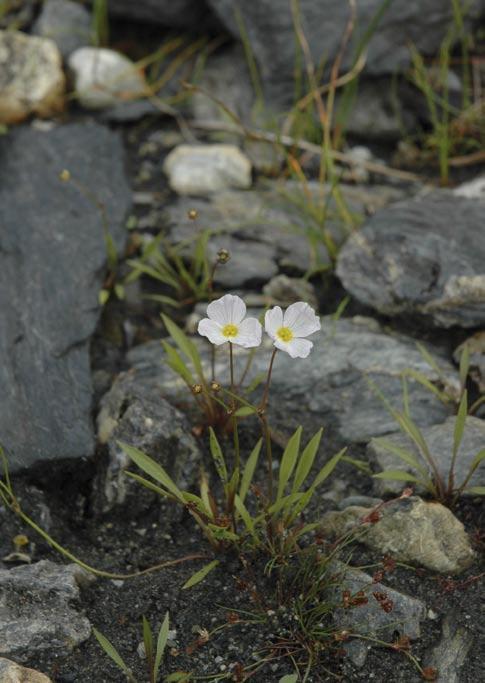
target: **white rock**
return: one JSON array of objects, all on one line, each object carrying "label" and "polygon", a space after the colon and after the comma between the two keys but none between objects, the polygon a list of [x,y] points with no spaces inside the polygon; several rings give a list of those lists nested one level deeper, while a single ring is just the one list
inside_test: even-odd
[{"label": "white rock", "polygon": [[42,117],[48,117],[62,110],[64,106],[65,78],[62,69],[62,59],[58,49],[51,40],[27,35],[16,31],[0,31],[0,123],[13,124],[24,120],[32,113]]},{"label": "white rock", "polygon": [[251,184],[251,161],[236,146],[225,144],[215,144],[211,145],[181,145],[175,148],[167,157],[164,164],[164,170],[169,178],[170,187],[179,194],[204,196],[230,188],[248,189]]},{"label": "white rock", "polygon": [[122,101],[130,101],[146,94],[146,82],[134,63],[122,54],[106,48],[83,47],[74,51],[68,59],[68,65],[73,74],[74,80],[74,86],[78,100],[82,106],[88,109],[102,109],[114,106]]},{"label": "white rock", "polygon": [[476,198],[481,199],[485,199],[485,174],[472,180],[462,184],[453,190],[453,192],[455,195],[472,199]]}]

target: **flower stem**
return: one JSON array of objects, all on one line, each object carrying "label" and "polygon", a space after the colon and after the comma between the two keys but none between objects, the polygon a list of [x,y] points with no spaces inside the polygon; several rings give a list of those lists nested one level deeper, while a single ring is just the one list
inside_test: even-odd
[{"label": "flower stem", "polygon": [[[235,463],[234,468],[239,470],[240,464],[240,452],[238,430],[237,418],[233,415],[232,419],[233,427],[234,442],[235,458]],[[230,373],[231,389],[231,393],[234,393],[235,389],[234,384],[234,369],[233,348],[233,344],[229,341],[230,357]],[[231,410],[235,411],[236,407],[236,403],[234,399],[232,399],[231,404]]]},{"label": "flower stem", "polygon": [[260,406],[260,411],[265,411],[267,405],[272,372],[275,357],[278,349],[275,347],[272,354],[270,361],[265,387],[262,400]]}]

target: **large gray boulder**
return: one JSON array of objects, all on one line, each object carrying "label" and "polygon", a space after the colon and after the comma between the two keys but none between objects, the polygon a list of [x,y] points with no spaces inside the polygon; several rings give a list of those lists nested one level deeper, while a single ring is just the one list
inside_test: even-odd
[{"label": "large gray boulder", "polygon": [[[240,25],[236,17],[237,10],[244,23],[253,53],[258,63],[263,82],[271,101],[286,104],[291,102],[294,92],[295,50],[295,32],[290,0],[208,0],[209,4],[234,36],[240,39]],[[410,63],[409,43],[415,44],[419,51],[427,55],[435,54],[453,20],[452,3],[441,0],[395,0],[387,7],[370,42],[367,55],[365,73],[372,76],[389,75]],[[323,60],[330,67],[339,51],[341,42],[350,14],[349,3],[341,0],[299,0],[299,10],[303,30],[308,41],[314,62],[318,65]],[[382,0],[357,0],[357,18],[354,32],[343,59],[342,70],[349,69],[358,44],[379,10],[384,6]],[[483,0],[472,0],[467,15],[469,21],[477,19],[484,10]]]},{"label": "large gray boulder", "polygon": [[92,18],[86,8],[77,2],[70,0],[45,0],[42,6],[41,12],[33,27],[33,33],[44,38],[48,38],[55,42],[64,59],[68,57],[74,50],[90,44],[93,37]]},{"label": "large gray boulder", "polygon": [[428,195],[402,201],[377,212],[365,225],[348,240],[339,255],[337,273],[345,288],[360,301],[385,314],[416,314],[439,326],[476,327],[485,324],[485,202],[456,196],[446,191],[436,191]]},{"label": "large gray boulder", "polygon": [[[74,124],[44,132],[22,127],[0,138],[0,308],[2,317],[0,341],[0,441],[7,450],[12,471],[27,467],[37,462],[92,455],[94,438],[91,416],[92,392],[89,353],[89,343],[99,317],[98,295],[102,284],[106,255],[103,213],[94,201],[103,204],[109,232],[118,248],[124,244],[125,234],[123,221],[132,200],[123,170],[124,157],[121,140],[117,135],[96,124]],[[63,183],[58,176],[65,169],[70,171],[73,180]]]}]

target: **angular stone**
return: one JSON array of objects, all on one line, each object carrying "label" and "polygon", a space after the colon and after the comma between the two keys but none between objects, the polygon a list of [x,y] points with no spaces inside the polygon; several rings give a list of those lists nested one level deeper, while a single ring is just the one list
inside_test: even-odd
[{"label": "angular stone", "polygon": [[440,641],[425,658],[425,666],[430,666],[438,670],[439,678],[439,683],[459,683],[464,680],[461,676],[461,669],[466,660],[475,640],[472,630],[458,625],[457,621],[458,615],[453,611],[445,617],[442,627],[442,636]]},{"label": "angular stone", "polygon": [[73,52],[68,59],[68,65],[73,73],[76,96],[80,104],[87,109],[103,109],[115,106],[121,102],[133,100],[146,94],[147,85],[142,74],[131,60],[116,51],[105,48],[81,47]]},{"label": "angular stone", "polygon": [[186,417],[166,401],[151,373],[139,370],[120,374],[109,391],[102,399],[97,421],[99,442],[107,445],[108,457],[96,482],[98,512],[105,512],[120,504],[127,504],[131,514],[149,505],[156,495],[147,491],[138,483],[125,476],[126,468],[136,469],[131,460],[125,455],[117,441],[122,441],[141,450],[163,466],[175,483],[183,489],[192,485],[196,467],[200,461],[201,453]]},{"label": "angular stone", "polygon": [[[252,52],[257,62],[268,100],[274,106],[286,106],[294,104],[296,51],[295,26],[291,4],[286,0],[261,0],[250,2],[246,0],[207,0],[210,6],[236,39],[241,39],[241,23],[238,19],[238,11],[247,33]],[[389,4],[374,31],[366,52],[365,74],[371,76],[390,75],[410,64],[411,60],[409,44],[414,44],[423,55],[435,55],[453,22],[452,6],[439,0],[398,0]],[[299,13],[303,29],[315,64],[320,64],[323,58],[328,73],[341,47],[341,43],[350,15],[349,5],[338,0],[299,0]],[[348,70],[352,65],[359,42],[382,6],[382,0],[360,0],[356,3],[357,15],[351,39],[343,56],[341,72]],[[480,19],[483,8],[481,0],[473,0],[468,8],[466,22],[468,26]]]},{"label": "angular stone", "polygon": [[32,669],[21,666],[10,660],[0,657],[0,680],[4,683],[52,683],[50,678],[43,674]]},{"label": "angular stone", "polygon": [[70,603],[79,599],[79,585],[93,579],[76,565],[58,565],[52,562],[44,560],[34,564],[15,568],[10,570],[0,570],[0,656],[14,657],[22,662],[46,651],[62,656],[66,655],[90,636],[91,628],[89,621],[72,607]]},{"label": "angular stone", "polygon": [[[337,605],[333,612],[335,623],[340,629],[390,642],[394,641],[396,632],[401,636],[406,636],[411,640],[416,640],[421,636],[420,622],[426,618],[426,606],[422,601],[399,592],[381,583],[374,583],[372,577],[362,571],[346,565],[342,562],[336,561],[330,567],[331,571],[336,573],[341,584],[338,588],[334,589],[332,596]],[[343,645],[355,666],[361,667],[365,662],[369,647],[372,643],[356,638]],[[353,595],[362,590],[368,600],[367,604],[347,609],[338,606],[342,601],[342,592],[346,589]],[[383,610],[373,593],[385,594],[387,599],[392,601],[392,609],[389,613]]]},{"label": "angular stone", "polygon": [[[402,394],[401,373],[408,367],[422,373],[432,382],[440,381],[435,371],[424,361],[413,340],[402,335],[392,335],[383,331],[375,321],[361,318],[334,320],[329,316],[322,319],[322,331],[311,336],[315,348],[307,359],[292,359],[282,351],[276,358],[273,371],[269,405],[270,421],[273,428],[287,435],[301,424],[308,438],[321,427],[325,427],[326,443],[335,439],[342,445],[367,441],[373,436],[386,434],[396,429],[396,423],[381,400],[370,386],[369,380],[375,383],[394,407],[402,410]],[[186,387],[166,365],[160,362],[162,353],[158,344],[149,343],[135,348],[128,353],[127,360],[134,367],[151,372],[161,391],[165,390],[170,400],[176,400],[177,390],[186,395]],[[431,392],[412,380],[409,384],[409,402],[413,418],[421,427],[446,418],[449,410]],[[256,353],[247,382],[259,373],[267,371],[271,348],[267,343]],[[434,354],[442,370],[449,390],[459,392],[459,382],[456,372],[447,360]],[[223,383],[228,381],[227,354],[219,351],[216,355],[216,378]],[[209,347],[201,337],[194,337],[206,368],[210,367]],[[235,348],[236,374],[241,373],[247,359],[247,351]]]},{"label": "angular stone", "polygon": [[313,308],[318,309],[318,303],[314,286],[309,282],[301,278],[291,278],[282,274],[271,279],[263,289],[263,293],[270,298],[272,304],[278,304],[282,306],[286,306],[299,301],[304,301],[310,304]]},{"label": "angular stone", "polygon": [[45,0],[42,5],[41,12],[33,27],[34,34],[54,41],[63,57],[66,58],[76,49],[90,44],[92,37],[92,19],[87,9],[78,3],[71,0]]},{"label": "angular stone", "polygon": [[[72,124],[42,132],[27,128],[17,129],[0,138],[0,307],[2,313],[2,333],[0,337],[0,383],[5,389],[0,395],[0,438],[9,455],[11,469],[16,470],[43,461],[92,455],[94,447],[91,413],[92,390],[90,373],[89,342],[99,317],[98,293],[102,285],[106,253],[103,218],[95,199],[104,206],[108,229],[116,247],[121,250],[125,239],[124,218],[130,206],[130,191],[123,172],[124,154],[119,136],[96,124]],[[59,177],[64,168],[72,173],[72,182],[62,182]]]},{"label": "angular stone", "polygon": [[[448,483],[448,476],[452,460],[455,424],[456,418],[451,415],[444,423],[423,427],[421,431],[436,464],[438,471],[444,482]],[[454,476],[455,488],[459,487],[465,480],[476,455],[485,448],[485,421],[469,415],[466,419],[464,432],[454,467]],[[418,472],[404,462],[397,456],[389,452],[375,440],[371,440],[367,448],[367,452],[370,459],[376,461],[380,470],[400,469],[420,477]],[[401,432],[396,432],[385,436],[394,445],[410,451],[420,463],[427,467],[422,457],[414,444],[408,436]],[[403,482],[381,479],[374,479],[375,486],[379,494],[396,493],[402,490]],[[481,461],[469,482],[468,486],[485,486],[485,461]],[[422,490],[418,484],[417,490]]]},{"label": "angular stone", "polygon": [[483,226],[485,202],[455,196],[449,192],[437,191],[430,194],[396,203],[377,213],[346,242],[338,258],[337,273],[345,288],[360,301],[385,314],[413,314],[421,316],[439,326],[475,327],[485,323],[485,233]]},{"label": "angular stone", "polygon": [[61,56],[54,42],[46,39],[28,35],[17,31],[0,31],[0,123],[9,124],[19,123],[32,114],[42,117],[48,117],[58,113],[64,109],[65,78],[63,73]]},{"label": "angular stone", "polygon": [[170,186],[177,194],[186,195],[204,196],[230,188],[247,189],[251,184],[251,162],[238,148],[232,145],[214,144],[212,145],[181,145],[175,148],[167,157],[164,163],[164,170],[168,177]]},{"label": "angular stone", "polygon": [[471,565],[476,557],[462,523],[453,514],[447,507],[435,502],[426,502],[416,496],[409,498],[396,500],[379,507],[380,519],[377,523],[360,525],[360,521],[376,508],[369,507],[351,506],[342,511],[326,513],[322,521],[323,529],[338,536],[355,527],[357,538],[366,545],[382,554],[388,554],[400,561],[424,567],[432,571],[448,574],[458,574]]}]

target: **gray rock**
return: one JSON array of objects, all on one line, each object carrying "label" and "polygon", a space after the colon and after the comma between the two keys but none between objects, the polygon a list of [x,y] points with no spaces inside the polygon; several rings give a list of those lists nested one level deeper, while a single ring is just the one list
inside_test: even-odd
[{"label": "gray rock", "polygon": [[[452,459],[455,422],[455,417],[449,417],[445,422],[425,427],[421,430],[424,438],[435,461],[439,473],[447,484]],[[455,467],[455,487],[459,487],[465,480],[469,472],[473,459],[485,447],[485,421],[469,415],[466,419],[464,432],[456,460]],[[376,440],[372,440],[369,444],[367,449],[368,457],[377,462],[380,469],[384,470],[395,469],[407,471],[419,476],[417,472],[398,457],[389,452]],[[416,447],[408,436],[399,431],[386,437],[393,445],[404,448],[412,453],[420,463],[425,464]],[[403,482],[380,479],[375,479],[375,486],[380,494],[389,493],[395,493],[401,490],[403,486]],[[485,461],[482,461],[474,473],[469,483],[470,486],[485,486]]]},{"label": "gray rock", "polygon": [[64,59],[70,55],[76,49],[90,44],[92,37],[92,19],[87,9],[78,3],[71,0],[46,0],[42,5],[41,12],[33,27],[34,34],[54,41]]},{"label": "gray rock", "polygon": [[286,306],[299,301],[304,301],[310,304],[313,308],[318,309],[318,303],[314,286],[308,281],[301,278],[291,278],[282,274],[271,279],[263,289],[263,293],[270,299],[271,303]]},{"label": "gray rock", "polygon": [[68,65],[73,74],[76,97],[82,106],[88,109],[103,109],[115,106],[120,102],[133,100],[146,94],[147,85],[143,76],[134,63],[123,55],[111,49],[91,47],[81,47],[73,52],[68,58]]},{"label": "gray rock", "polygon": [[50,678],[43,674],[32,669],[21,666],[12,661],[2,657],[0,657],[0,680],[4,683],[52,683]]},{"label": "gray rock", "polygon": [[[287,0],[262,0],[250,2],[246,0],[208,0],[209,4],[236,38],[240,38],[240,26],[237,20],[236,8],[240,12],[269,100],[281,106],[292,103],[294,88],[295,57],[296,44],[291,5]],[[453,20],[451,5],[440,0],[398,0],[391,3],[381,18],[378,26],[368,46],[365,73],[371,76],[390,75],[410,64],[409,43],[414,44],[424,55],[432,55],[436,53]],[[342,39],[350,14],[349,5],[338,0],[300,0],[299,6],[302,25],[315,64],[320,64],[323,58],[327,67],[327,75],[339,51]],[[341,73],[350,67],[359,41],[382,5],[382,0],[360,0],[357,4],[356,28],[344,56]],[[481,0],[473,0],[467,14],[467,24],[480,17],[483,7]]]},{"label": "gray rock", "polygon": [[246,189],[251,186],[251,161],[234,145],[216,144],[212,145],[181,145],[175,148],[166,158],[163,168],[169,179],[170,186],[177,194],[203,196],[231,188]]},{"label": "gray rock", "polygon": [[48,117],[59,113],[64,108],[65,82],[61,56],[54,42],[48,39],[30,36],[18,31],[0,31],[0,123],[11,124],[19,123],[32,114],[42,117]]},{"label": "gray rock", "polygon": [[185,29],[194,29],[201,31],[221,27],[204,0],[135,0],[109,0],[109,12],[114,16],[137,21],[158,24],[172,28]]},{"label": "gray rock", "polygon": [[442,627],[442,636],[440,641],[425,658],[425,666],[430,666],[437,669],[439,674],[438,683],[460,683],[463,679],[460,673],[475,640],[471,629],[467,629],[457,624],[457,616],[453,611],[445,617]]},{"label": "gray rock", "polygon": [[226,289],[232,289],[245,286],[258,286],[270,280],[278,271],[276,260],[276,249],[271,245],[259,242],[238,240],[226,235],[220,235],[209,240],[207,252],[213,263],[220,248],[226,248],[231,255],[230,261],[226,264],[219,266],[215,272],[214,281],[216,285],[221,285]]},{"label": "gray rock", "polygon": [[71,606],[71,602],[79,599],[79,586],[93,579],[76,565],[58,565],[52,562],[44,560],[32,565],[19,567],[9,570],[0,570],[0,656],[14,657],[22,662],[47,651],[58,656],[65,656],[90,636],[91,628],[89,621]]},{"label": "gray rock", "polygon": [[356,537],[364,544],[384,555],[388,554],[400,561],[424,567],[432,571],[448,574],[458,574],[470,566],[476,557],[463,525],[447,507],[435,502],[426,502],[418,497],[398,499],[379,507],[380,519],[375,523],[362,525],[361,521],[375,508],[371,507],[351,506],[342,511],[326,513],[322,521],[323,530],[339,536],[355,528]]},{"label": "gray rock", "polygon": [[457,196],[463,197],[471,199],[481,199],[485,200],[485,175],[482,175],[472,180],[467,182],[460,185],[453,190],[453,194]]},{"label": "gray rock", "polygon": [[[422,601],[399,592],[381,583],[374,583],[372,577],[362,571],[346,565],[341,561],[332,562],[331,571],[335,570],[341,585],[333,591],[332,597],[337,602],[332,614],[337,628],[390,642],[394,642],[396,632],[401,636],[406,636],[411,640],[416,640],[421,636],[420,622],[426,618],[426,606]],[[357,638],[343,644],[352,661],[356,666],[361,667],[365,662],[369,647],[372,643]],[[353,597],[358,591],[363,591],[368,600],[367,604],[349,608],[342,607],[342,594],[343,590],[348,590]],[[374,593],[385,594],[386,598],[392,602],[392,610],[388,612],[383,610]]]},{"label": "gray rock", "polygon": [[337,273],[346,289],[359,300],[386,314],[413,314],[421,316],[439,326],[475,327],[485,323],[485,233],[483,226],[485,202],[458,197],[443,191],[437,191],[428,195],[399,202],[377,213],[366,222],[362,229],[351,237],[341,251],[338,260]]},{"label": "gray rock", "polygon": [[[124,474],[127,468],[136,469],[117,442],[122,441],[141,450],[161,464],[178,486],[185,488],[190,487],[201,455],[198,445],[191,433],[191,428],[185,416],[167,402],[160,393],[160,388],[150,373],[139,371],[120,374],[101,402],[97,423],[99,441],[107,446],[107,458],[96,482],[98,512],[105,512],[120,504],[128,504],[127,509],[133,514],[148,506],[156,497]],[[170,511],[164,510],[164,517],[170,517]]]},{"label": "gray rock", "polygon": [[[301,423],[308,437],[324,425],[328,442],[335,438],[342,446],[351,442],[367,442],[372,436],[383,435],[396,430],[396,423],[367,381],[372,380],[396,409],[402,408],[401,373],[408,367],[423,373],[432,382],[439,381],[435,371],[427,365],[411,339],[404,336],[387,334],[373,320],[357,318],[335,321],[330,316],[322,319],[322,331],[312,336],[314,348],[308,359],[292,359],[285,353],[278,354],[274,366],[269,408],[272,427],[287,435]],[[152,373],[162,392],[172,392],[172,400],[176,400],[177,388],[184,394],[187,390],[167,366],[160,362],[161,354],[159,345],[150,343],[133,349],[126,357],[133,367]],[[429,425],[443,420],[448,414],[447,409],[433,394],[418,383],[410,382],[409,389],[411,412],[414,420],[421,426]],[[267,371],[271,347],[266,345],[255,355],[248,381],[258,373]],[[436,356],[443,370],[450,391],[459,391],[459,384],[455,369],[445,360]],[[227,354],[221,349],[216,355],[216,378],[222,383],[228,379]],[[195,337],[206,367],[210,364],[209,348],[202,338]],[[247,359],[247,351],[235,349],[237,372],[241,372]]]},{"label": "gray rock", "polygon": [[[102,284],[106,252],[103,230],[103,217],[88,192],[104,205],[110,234],[119,250],[125,241],[124,219],[130,205],[130,191],[123,172],[124,155],[120,138],[97,124],[74,124],[43,132],[22,128],[0,137],[0,307],[2,313],[2,333],[0,337],[0,384],[8,390],[0,394],[0,437],[10,456],[10,465],[14,471],[42,461],[91,455],[94,447],[91,413],[91,388],[89,342],[99,317],[98,294]],[[64,168],[70,170],[74,181],[63,183],[58,176]]]}]

